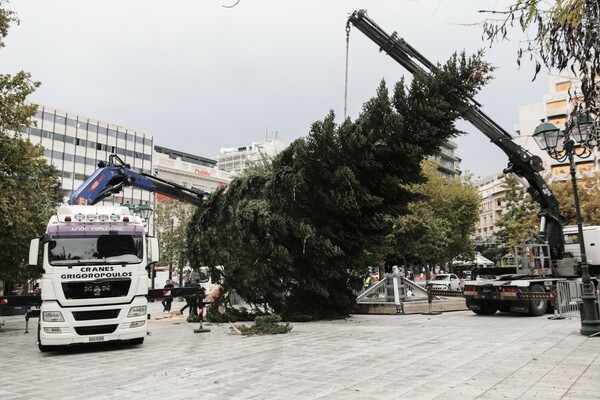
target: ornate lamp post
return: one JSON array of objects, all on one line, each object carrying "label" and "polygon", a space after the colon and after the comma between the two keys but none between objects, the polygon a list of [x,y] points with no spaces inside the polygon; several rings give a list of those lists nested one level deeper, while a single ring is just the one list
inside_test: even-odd
[{"label": "ornate lamp post", "polygon": [[138,214],[144,222],[148,222],[152,213],[153,213],[153,210],[147,201],[146,203],[136,206],[134,210],[136,214]]},{"label": "ornate lamp post", "polygon": [[590,275],[586,256],[579,199],[577,188],[576,169],[574,158],[575,153],[581,158],[587,158],[592,154],[591,150],[599,144],[590,132],[593,121],[588,115],[571,121],[570,125],[565,131],[561,131],[551,123],[541,123],[534,131],[533,136],[540,148],[545,151],[553,158],[562,162],[568,158],[575,205],[581,256],[582,292],[583,310],[580,334],[590,336],[600,332],[600,323],[594,287]]},{"label": "ornate lamp post", "polygon": [[127,207],[128,208],[130,213],[133,214],[134,214],[136,206],[131,203],[130,204],[128,200],[127,202],[121,204],[121,206]]}]

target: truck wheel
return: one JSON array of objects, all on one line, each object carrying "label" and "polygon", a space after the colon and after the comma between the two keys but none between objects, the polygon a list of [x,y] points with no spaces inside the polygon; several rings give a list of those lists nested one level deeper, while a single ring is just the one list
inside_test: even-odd
[{"label": "truck wheel", "polygon": [[492,315],[496,313],[497,309],[497,308],[496,304],[488,300],[489,301],[484,300],[483,302],[482,300],[482,308],[483,312],[482,315]]},{"label": "truck wheel", "polygon": [[140,338],[130,339],[129,342],[130,344],[135,345],[139,345],[143,344],[144,340],[144,337],[142,337]]},{"label": "truck wheel", "polygon": [[510,302],[506,301],[500,301],[498,308],[500,312],[510,312],[511,305]]},{"label": "truck wheel", "polygon": [[496,313],[497,309],[496,305],[490,301],[484,300],[473,300],[474,304],[478,304],[480,309],[476,310],[471,310],[478,315],[492,315]]},{"label": "truck wheel", "polygon": [[[529,299],[529,316],[541,316],[545,314],[547,310],[548,305],[548,301],[544,299]],[[532,293],[545,293],[544,288],[540,285],[531,285],[529,292]]]}]

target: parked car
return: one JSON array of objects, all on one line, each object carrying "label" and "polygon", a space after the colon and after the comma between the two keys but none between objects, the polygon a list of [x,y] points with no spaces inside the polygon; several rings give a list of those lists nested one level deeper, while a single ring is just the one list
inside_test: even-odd
[{"label": "parked car", "polygon": [[462,290],[462,283],[456,274],[450,273],[445,273],[441,274],[438,274],[428,283],[432,285],[432,290]]}]

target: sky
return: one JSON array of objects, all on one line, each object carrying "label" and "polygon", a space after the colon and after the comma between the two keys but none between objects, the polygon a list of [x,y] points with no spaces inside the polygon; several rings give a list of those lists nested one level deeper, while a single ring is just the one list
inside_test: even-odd
[{"label": "sky", "polygon": [[[492,0],[239,0],[194,0],[156,1],[152,0],[13,0],[6,6],[17,13],[21,24],[12,26],[6,39],[6,47],[0,50],[0,73],[5,74],[25,70],[42,84],[29,101],[152,134],[157,145],[215,159],[221,148],[239,147],[276,137],[288,143],[309,133],[310,126],[333,110],[339,123],[344,117],[346,38],[345,26],[348,16],[356,9],[366,9],[370,18],[390,34],[395,31],[430,61],[443,63],[456,51],[465,50],[469,55],[485,47],[487,61],[496,66],[495,77],[476,97],[485,113],[512,134],[518,119],[519,106],[541,101],[549,85],[543,72],[533,83],[533,64],[525,60],[520,68],[516,62],[517,48],[524,35],[515,31],[510,40],[495,43],[491,48],[482,38],[481,22],[487,17],[478,10],[503,10],[511,1]],[[404,75],[408,80],[411,75],[354,27],[349,35],[347,115],[353,119],[358,116],[364,103],[373,96],[383,78],[390,88]],[[465,121],[457,125],[468,134],[456,139],[463,170],[477,177],[501,171],[507,164],[506,156],[481,133]]]}]

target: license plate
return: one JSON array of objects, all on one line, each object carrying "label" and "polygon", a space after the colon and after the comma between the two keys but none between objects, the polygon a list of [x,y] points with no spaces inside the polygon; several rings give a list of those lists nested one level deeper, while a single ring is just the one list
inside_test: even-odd
[{"label": "license plate", "polygon": [[99,342],[104,341],[104,336],[93,336],[89,338],[89,341],[92,342]]}]

